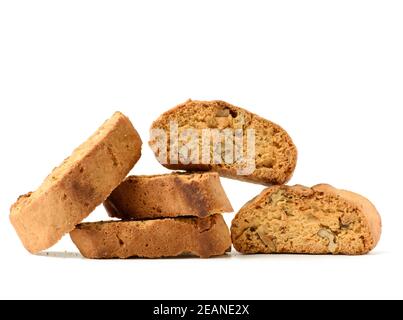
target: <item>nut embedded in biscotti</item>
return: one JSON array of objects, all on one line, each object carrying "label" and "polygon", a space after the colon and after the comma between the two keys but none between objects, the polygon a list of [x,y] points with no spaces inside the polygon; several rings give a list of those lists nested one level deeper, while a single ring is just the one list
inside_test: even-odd
[{"label": "nut embedded in biscotti", "polygon": [[336,238],[335,236],[330,230],[326,229],[320,229],[318,232],[318,236],[320,236],[320,237],[328,240],[329,241],[329,245],[328,246],[329,252],[333,253],[336,252],[337,246],[336,242]]},{"label": "nut embedded in biscotti", "polygon": [[217,109],[216,116],[217,117],[222,117],[226,118],[230,116],[230,110],[228,109],[219,109],[218,111]]},{"label": "nut embedded in biscotti", "polygon": [[262,226],[257,229],[257,234],[258,234],[260,238],[264,243],[272,252],[276,252],[276,246],[275,242],[276,238],[270,235],[269,234],[267,229],[263,226]]}]

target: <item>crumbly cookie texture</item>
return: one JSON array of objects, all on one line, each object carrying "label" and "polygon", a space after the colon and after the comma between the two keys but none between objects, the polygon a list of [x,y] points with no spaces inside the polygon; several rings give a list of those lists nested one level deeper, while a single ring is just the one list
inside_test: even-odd
[{"label": "crumbly cookie texture", "polygon": [[206,218],[183,218],[136,221],[118,221],[87,223],[78,225],[76,229],[69,234],[84,257],[93,259],[132,258],[130,257],[153,258],[187,256],[195,256],[205,258],[223,255],[231,249],[231,240],[229,231],[222,215],[214,215]]},{"label": "crumbly cookie texture", "polygon": [[381,219],[374,205],[368,200],[362,196],[348,191],[336,189],[329,185],[322,184],[309,188],[302,186],[276,186],[268,188],[242,208],[233,221],[231,229],[232,241],[236,250],[244,254],[265,253],[334,254],[355,255],[365,254],[374,249],[380,239],[381,231]]},{"label": "crumbly cookie texture", "polygon": [[130,219],[148,219],[187,216],[205,217],[209,215],[234,211],[221,184],[220,179],[218,174],[214,172],[205,172],[203,173],[175,173],[163,175],[147,176],[133,176],[129,177],[116,189],[112,193],[104,204],[110,216],[120,218],[125,220]]},{"label": "crumbly cookie texture", "polygon": [[57,243],[63,235],[71,231],[99,205],[100,205],[121,182],[140,158],[142,142],[137,132],[128,118],[118,111],[108,120],[84,143],[74,151],[72,155],[68,158],[48,176],[40,187],[34,192],[21,196],[11,208],[10,220],[26,249],[32,253],[37,253],[50,247]]},{"label": "crumbly cookie texture", "polygon": [[[296,166],[297,158],[297,150],[292,140],[286,131],[276,124],[241,108],[232,105],[223,101],[195,101],[189,100],[160,116],[152,125],[151,130],[159,129],[164,131],[170,142],[170,123],[174,120],[178,125],[178,137],[189,128],[197,129],[201,138],[203,129],[217,129],[221,130],[230,129],[235,130],[242,129],[243,135],[243,155],[244,159],[248,159],[246,139],[248,129],[255,129],[255,171],[246,175],[240,175],[239,170],[247,165],[238,159],[233,159],[234,163],[215,164],[214,157],[210,155],[210,164],[203,163],[203,150],[200,151],[198,162],[203,164],[184,164],[179,156],[177,165],[167,156],[166,162],[162,164],[169,169],[215,171],[222,176],[240,180],[268,185],[286,183],[291,177]],[[158,146],[161,136],[152,136],[150,144],[158,159],[161,159],[161,151]],[[225,148],[221,148],[221,158],[225,159]],[[168,143],[168,156],[172,152]],[[181,141],[177,149],[181,150]]]}]

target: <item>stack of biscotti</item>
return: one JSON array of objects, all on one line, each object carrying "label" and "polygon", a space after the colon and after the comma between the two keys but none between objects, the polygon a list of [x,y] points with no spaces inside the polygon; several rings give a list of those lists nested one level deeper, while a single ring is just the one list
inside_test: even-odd
[{"label": "stack of biscotti", "polygon": [[148,176],[132,176],[127,178],[110,196],[104,204],[110,216],[122,220],[116,221],[80,224],[70,235],[84,257],[97,259],[141,257],[146,258],[154,258],[184,256],[195,256],[204,258],[223,255],[231,249],[231,239],[229,230],[221,214],[234,211],[221,185],[218,173],[173,173],[164,175]]},{"label": "stack of biscotti", "polygon": [[[53,246],[67,232],[83,255],[89,258],[170,257],[191,255],[205,258],[222,255],[231,249],[231,240],[238,252],[247,254],[266,253],[341,254],[355,255],[368,253],[378,244],[381,232],[381,219],[374,205],[361,195],[322,184],[309,188],[300,185],[285,186],[292,176],[297,162],[297,150],[291,138],[285,130],[276,124],[246,110],[221,101],[194,101],[190,100],[161,115],[152,125],[150,145],[158,161],[168,169],[183,170],[188,172],[151,176],[127,176],[141,155],[141,139],[128,118],[118,112],[56,169],[51,173],[37,191],[20,197],[11,209],[10,219],[25,247],[33,254]],[[243,207],[232,222],[231,235],[221,214],[234,211],[221,185],[219,176],[270,186]],[[111,217],[117,220],[88,223],[80,223],[102,202]]]},{"label": "stack of biscotti", "polygon": [[[68,158],[48,176],[39,189],[20,197],[11,209],[10,219],[25,248],[33,254],[49,248],[58,242],[68,232],[83,256],[90,258],[118,258],[141,257],[152,258],[190,255],[204,258],[226,254],[231,248],[231,239],[229,229],[221,214],[234,211],[223,189],[218,173],[177,173],[154,176],[132,176],[124,180],[129,172],[141,156],[141,139],[128,118],[121,113],[117,112]],[[104,202],[110,217],[121,219],[117,220],[88,223],[81,223],[96,207]]]}]

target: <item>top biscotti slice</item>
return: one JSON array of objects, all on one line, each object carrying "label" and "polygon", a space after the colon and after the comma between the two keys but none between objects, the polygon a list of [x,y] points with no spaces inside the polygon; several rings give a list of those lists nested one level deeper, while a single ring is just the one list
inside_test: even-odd
[{"label": "top biscotti slice", "polygon": [[159,162],[169,169],[188,170],[215,171],[222,176],[266,185],[283,184],[290,179],[296,166],[297,158],[297,150],[292,140],[286,131],[276,124],[246,110],[232,105],[223,101],[195,101],[189,100],[160,116],[152,125],[150,144]]},{"label": "top biscotti slice", "polygon": [[336,189],[328,185],[319,185],[312,188],[300,186],[277,186],[268,188],[242,208],[233,221],[231,230],[234,247],[241,253],[291,253],[314,254],[335,254],[356,255],[365,254],[374,249],[380,239],[381,231],[381,219],[374,205],[368,200],[362,196],[348,191]]},{"label": "top biscotti slice", "polygon": [[117,112],[107,121],[84,143],[74,151],[72,155],[68,158],[48,176],[40,187],[34,192],[21,196],[11,209],[10,219],[24,246],[30,253],[37,253],[50,247],[57,243],[63,235],[71,231],[99,205],[100,205],[121,182],[140,158],[142,142],[137,132],[127,117],[121,113]]},{"label": "top biscotti slice", "polygon": [[133,176],[129,177],[117,188],[112,193],[104,204],[110,216],[120,218],[125,220],[130,219],[144,219],[165,218],[187,216],[205,217],[209,215],[234,211],[221,184],[220,179],[218,174],[214,172],[206,172],[204,173],[175,173],[162,175],[146,176]]}]

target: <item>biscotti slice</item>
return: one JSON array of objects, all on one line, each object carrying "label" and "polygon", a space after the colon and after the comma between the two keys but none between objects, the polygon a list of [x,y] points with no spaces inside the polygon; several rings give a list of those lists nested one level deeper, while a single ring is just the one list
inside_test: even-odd
[{"label": "biscotti slice", "polygon": [[233,244],[237,251],[248,254],[259,253],[290,253],[313,254],[335,254],[356,255],[365,254],[374,249],[380,239],[381,229],[381,219],[375,207],[365,198],[359,195],[348,191],[336,189],[328,185],[319,185],[312,188],[300,186],[277,186],[268,188],[242,208],[233,221],[231,230]]},{"label": "biscotti slice", "polygon": [[120,218],[124,220],[131,219],[135,219],[139,220],[146,219],[163,218],[187,216],[205,217],[209,215],[234,211],[221,184],[220,179],[218,174],[213,172],[206,172],[204,173],[175,173],[163,175],[145,176],[133,176],[129,177],[116,189],[112,193],[104,204],[110,216]]},{"label": "biscotti slice", "polygon": [[222,215],[214,215],[206,218],[183,218],[137,221],[118,221],[87,223],[78,225],[76,229],[70,233],[72,239],[84,257],[94,259],[128,258],[133,257],[150,258],[173,257],[188,255],[205,258],[223,255],[231,249],[230,233]]},{"label": "biscotti slice", "polygon": [[195,101],[189,100],[160,116],[152,125],[150,144],[159,162],[167,168],[175,170],[187,170],[216,171],[222,176],[240,180],[268,185],[277,184],[283,184],[291,178],[297,162],[297,150],[292,140],[286,131],[276,124],[241,108],[232,105],[223,101]]},{"label": "biscotti slice", "polygon": [[37,253],[50,247],[57,243],[63,235],[71,231],[99,205],[103,202],[122,181],[139,159],[141,155],[141,139],[128,118],[121,113],[117,112],[99,128],[97,132],[73,152],[74,153],[49,175],[37,191],[20,197],[11,209],[10,219],[24,246],[30,253]]}]

